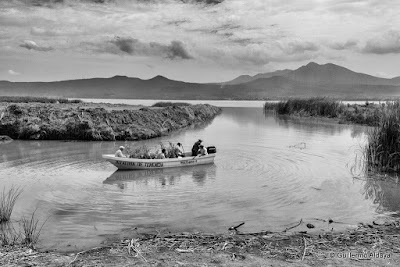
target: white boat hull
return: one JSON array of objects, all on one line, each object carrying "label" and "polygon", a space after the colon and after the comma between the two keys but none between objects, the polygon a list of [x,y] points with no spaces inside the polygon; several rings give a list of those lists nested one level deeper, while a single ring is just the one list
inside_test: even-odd
[{"label": "white boat hull", "polygon": [[116,157],[113,155],[102,155],[102,157],[112,164],[116,166],[119,170],[131,170],[154,169],[167,168],[188,166],[192,166],[213,163],[216,153],[203,156],[197,156],[195,157],[191,156],[180,158],[155,159],[146,159],[128,158]]}]

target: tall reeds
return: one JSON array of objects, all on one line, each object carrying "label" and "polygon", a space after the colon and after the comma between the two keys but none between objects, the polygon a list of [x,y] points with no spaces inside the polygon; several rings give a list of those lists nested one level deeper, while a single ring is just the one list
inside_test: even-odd
[{"label": "tall reeds", "polygon": [[297,114],[307,116],[337,117],[342,113],[344,109],[344,104],[334,100],[327,98],[316,97],[318,98],[301,99],[299,98],[290,99],[286,101],[281,101],[277,103],[264,103],[264,109],[273,109],[279,114],[286,114],[288,115],[293,114]]},{"label": "tall reeds", "polygon": [[13,186],[7,190],[6,190],[4,186],[2,193],[0,195],[0,224],[4,222],[8,222],[9,221],[15,204],[17,200],[22,192],[22,189]]},{"label": "tall reeds", "polygon": [[393,172],[400,173],[400,102],[397,101],[392,103],[387,103],[383,112],[378,126],[368,131],[368,142],[364,150],[364,156],[369,170],[381,172]]}]

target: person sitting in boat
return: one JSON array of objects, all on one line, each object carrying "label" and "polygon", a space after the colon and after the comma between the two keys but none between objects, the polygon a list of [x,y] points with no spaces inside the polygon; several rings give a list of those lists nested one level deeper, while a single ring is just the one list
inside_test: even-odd
[{"label": "person sitting in boat", "polygon": [[195,143],[192,148],[192,156],[197,156],[197,154],[199,150],[200,146],[202,142],[202,140],[200,139],[196,142]]},{"label": "person sitting in boat", "polygon": [[125,149],[124,146],[120,146],[118,150],[116,151],[115,156],[116,157],[124,157],[124,158],[126,157],[123,153],[122,151]]},{"label": "person sitting in boat", "polygon": [[184,151],[184,149],[181,143],[178,142],[177,145],[176,151],[177,157],[183,157],[185,156]]},{"label": "person sitting in boat", "polygon": [[203,145],[200,145],[200,149],[198,151],[197,155],[202,156],[208,155],[208,153],[206,149],[205,149]]},{"label": "person sitting in boat", "polygon": [[166,150],[164,149],[162,149],[161,153],[158,154],[156,158],[159,159],[165,159],[166,158],[165,153],[166,155]]}]

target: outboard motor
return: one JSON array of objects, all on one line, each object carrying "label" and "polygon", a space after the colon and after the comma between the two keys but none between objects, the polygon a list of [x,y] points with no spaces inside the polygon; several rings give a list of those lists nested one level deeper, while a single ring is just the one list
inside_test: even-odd
[{"label": "outboard motor", "polygon": [[211,146],[207,147],[207,153],[209,154],[213,154],[217,152],[216,147],[214,146]]}]

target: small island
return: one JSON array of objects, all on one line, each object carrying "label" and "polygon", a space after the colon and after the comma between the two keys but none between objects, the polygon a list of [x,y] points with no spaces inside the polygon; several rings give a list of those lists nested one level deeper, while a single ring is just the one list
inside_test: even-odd
[{"label": "small island", "polygon": [[42,102],[15,103],[2,104],[3,108],[0,123],[0,133],[14,139],[37,140],[71,140],[104,141],[127,140],[131,141],[147,139],[161,136],[173,131],[197,124],[208,122],[221,112],[220,108],[206,104],[193,105],[182,103],[170,103],[166,102],[156,104],[152,107],[136,106],[113,104],[103,104],[85,103],[77,101],[72,102],[64,101],[40,101]]}]

